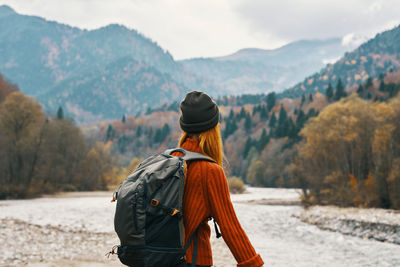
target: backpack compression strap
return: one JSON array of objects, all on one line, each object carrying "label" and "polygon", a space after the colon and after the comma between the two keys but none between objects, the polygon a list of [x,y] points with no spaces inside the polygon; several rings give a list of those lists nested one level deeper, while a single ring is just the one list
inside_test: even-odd
[{"label": "backpack compression strap", "polygon": [[176,148],[172,149],[169,149],[165,151],[164,152],[165,155],[169,156],[173,153],[176,152],[180,152],[184,155],[180,157],[182,158],[186,161],[198,160],[202,160],[211,162],[215,163],[215,161],[209,157],[197,152],[189,151],[182,148]]},{"label": "backpack compression strap", "polygon": [[[197,152],[189,151],[182,148],[173,148],[175,149],[170,149],[166,150],[163,154],[170,157],[172,153],[176,152],[180,152],[184,155],[180,157],[186,161],[201,160],[216,163],[214,160],[209,157]],[[198,250],[198,233],[201,223],[196,229],[194,233],[193,233],[184,247],[185,254],[190,244],[194,241],[194,246],[193,250],[191,267],[197,266],[196,265]]]},{"label": "backpack compression strap", "polygon": [[184,247],[184,251],[186,255],[186,252],[193,240],[194,238],[194,245],[193,249],[192,260],[191,267],[195,267],[196,265],[197,258],[198,252],[198,233],[201,223],[196,229],[194,233],[193,233]]}]

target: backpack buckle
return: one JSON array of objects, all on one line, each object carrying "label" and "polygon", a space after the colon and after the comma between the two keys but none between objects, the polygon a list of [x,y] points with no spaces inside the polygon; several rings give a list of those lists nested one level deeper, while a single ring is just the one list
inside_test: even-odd
[{"label": "backpack buckle", "polygon": [[155,199],[151,199],[150,204],[151,206],[156,207],[159,205],[159,201]]},{"label": "backpack buckle", "polygon": [[170,215],[173,216],[174,216],[180,213],[180,211],[176,209],[172,210],[174,211],[171,211]]},{"label": "backpack buckle", "polygon": [[117,200],[118,192],[116,191],[115,193],[114,191],[111,202],[115,202]]}]

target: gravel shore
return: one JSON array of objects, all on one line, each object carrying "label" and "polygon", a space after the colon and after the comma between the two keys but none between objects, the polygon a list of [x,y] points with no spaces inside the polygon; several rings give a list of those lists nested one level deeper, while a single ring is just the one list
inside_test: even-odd
[{"label": "gravel shore", "polygon": [[[46,267],[58,266],[79,267],[89,267],[122,266],[116,255],[105,256],[105,255],[114,245],[119,244],[119,240],[114,233],[96,233],[85,231],[77,231],[65,230],[49,225],[44,226],[31,224],[20,220],[10,218],[0,219],[0,239],[1,243],[0,266],[15,266]],[[216,240],[213,233],[212,243],[214,254],[214,266],[235,266],[235,261],[225,243],[221,240]]]},{"label": "gravel shore", "polygon": [[[118,244],[118,240],[113,233],[96,233],[85,231],[66,231],[60,228],[49,225],[44,226],[31,224],[17,219],[8,218],[0,219],[0,239],[1,241],[0,266],[19,266],[23,265],[34,266],[90,266],[90,262],[94,266],[100,266],[102,262],[108,266],[120,266],[115,258],[107,259],[104,256],[104,252],[111,249],[113,245]],[[63,265],[59,265],[62,258]]]},{"label": "gravel shore", "polygon": [[379,209],[346,208],[343,208],[331,206],[316,206],[306,209],[299,217],[299,219],[304,222],[315,225],[321,229],[358,237],[372,239],[383,242],[388,242],[400,245],[400,211]]},{"label": "gravel shore", "polygon": [[[400,214],[394,211],[365,209],[342,209],[334,207],[315,207],[305,210],[298,204],[298,191],[290,189],[248,188],[247,194],[231,195],[238,218],[257,252],[261,254],[267,266],[327,267],[350,266],[358,267],[373,266],[400,266],[400,247],[397,243],[399,231]],[[56,266],[79,267],[89,267],[122,266],[115,254],[107,258],[105,254],[119,241],[113,229],[113,217],[116,203],[110,203],[111,192],[89,192],[87,193],[69,193],[28,200],[14,200],[0,201],[0,266],[20,266],[49,267]],[[214,267],[233,267],[237,264],[224,240],[215,238],[213,226],[211,223],[211,239],[213,254]],[[386,224],[388,228],[381,226]],[[378,242],[374,240],[387,241]]]}]

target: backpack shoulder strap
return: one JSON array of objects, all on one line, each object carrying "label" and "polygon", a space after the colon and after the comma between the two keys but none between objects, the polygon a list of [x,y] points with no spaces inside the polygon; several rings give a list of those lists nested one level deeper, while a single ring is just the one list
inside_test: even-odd
[{"label": "backpack shoulder strap", "polygon": [[176,148],[172,149],[169,149],[163,152],[163,154],[170,156],[172,153],[176,152],[180,152],[184,155],[180,157],[182,158],[186,161],[200,160],[207,161],[215,163],[215,161],[209,157],[200,153],[186,150],[182,148]]}]

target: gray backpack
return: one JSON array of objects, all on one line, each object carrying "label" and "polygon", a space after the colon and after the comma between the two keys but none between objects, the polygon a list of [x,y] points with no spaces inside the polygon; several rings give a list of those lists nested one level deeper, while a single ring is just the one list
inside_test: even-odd
[{"label": "gray backpack", "polygon": [[[203,160],[211,162],[216,162],[203,154],[185,150],[181,148],[167,150],[161,154],[152,156],[143,161],[135,171],[122,182],[114,197],[117,201],[114,223],[115,230],[121,243],[117,248],[118,257],[123,264],[136,267],[164,267],[175,266],[182,262],[188,247],[194,236],[194,249],[192,266],[194,266],[197,258],[197,229],[183,248],[183,224],[182,205],[185,175],[184,168],[184,161]],[[174,152],[183,152],[183,157],[176,157],[169,155]]]}]

